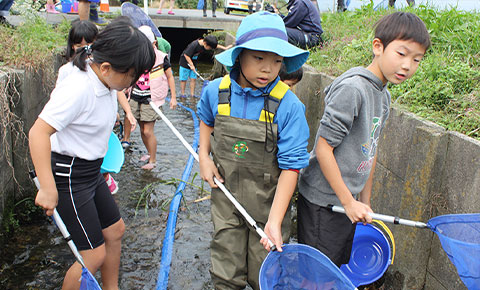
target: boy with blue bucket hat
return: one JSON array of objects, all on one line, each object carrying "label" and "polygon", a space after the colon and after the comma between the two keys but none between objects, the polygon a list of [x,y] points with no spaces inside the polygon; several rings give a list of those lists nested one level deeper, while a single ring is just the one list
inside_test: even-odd
[{"label": "boy with blue bucket hat", "polygon": [[209,183],[212,188],[211,211],[214,230],[211,246],[211,276],[216,289],[244,289],[248,282],[253,289],[259,289],[259,270],[269,248],[266,238],[261,240],[254,228],[249,226],[234,206],[214,184],[213,176],[220,180],[257,223],[281,252],[283,242],[288,240],[290,233],[289,205],[297,180],[299,170],[308,165],[307,146],[309,135],[304,106],[286,84],[279,80],[278,74],[283,62],[289,72],[299,69],[308,57],[309,53],[288,43],[288,39],[283,21],[279,16],[268,12],[259,12],[247,16],[241,23],[237,31],[236,46],[216,56],[217,60],[231,70],[229,75],[212,81],[204,90],[197,107],[197,112],[201,120],[199,154],[201,178]]}]

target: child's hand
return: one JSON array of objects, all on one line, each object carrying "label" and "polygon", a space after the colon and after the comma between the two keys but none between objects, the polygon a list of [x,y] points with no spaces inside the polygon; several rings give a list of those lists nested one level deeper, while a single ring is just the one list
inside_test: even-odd
[{"label": "child's hand", "polygon": [[177,103],[176,96],[172,96],[170,102],[170,109],[175,110],[177,106]]},{"label": "child's hand", "polygon": [[[281,224],[276,226],[268,220],[264,230],[264,231],[272,242],[274,243],[276,247],[279,252],[282,252],[282,248],[283,240],[281,230]],[[270,251],[270,247],[268,241],[269,240],[265,238],[261,238],[260,242],[264,247],[267,251]]]},{"label": "child's hand", "polygon": [[369,214],[369,212],[373,213],[372,209],[367,205],[363,203],[353,199],[350,203],[344,205],[344,208],[347,216],[348,216],[352,223],[361,222],[364,224],[372,222],[372,218]]},{"label": "child's hand", "polygon": [[207,181],[212,188],[216,188],[218,187],[215,183],[213,179],[215,176],[220,182],[224,183],[223,179],[220,175],[216,166],[211,158],[207,156],[207,157],[202,158],[201,156],[200,159],[200,175],[202,179],[202,180]]},{"label": "child's hand", "polygon": [[56,207],[58,202],[58,193],[56,188],[49,189],[47,188],[41,188],[38,192],[36,197],[35,202],[36,205],[41,207],[45,210],[47,215],[49,216],[53,215],[53,211]]},{"label": "child's hand", "polygon": [[134,131],[136,127],[137,121],[131,112],[126,114],[126,117],[129,121],[131,125],[131,132],[133,132]]}]

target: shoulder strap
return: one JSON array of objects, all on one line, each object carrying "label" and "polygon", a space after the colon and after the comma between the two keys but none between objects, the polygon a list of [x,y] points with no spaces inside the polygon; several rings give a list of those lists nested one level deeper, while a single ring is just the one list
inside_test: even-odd
[{"label": "shoulder strap", "polygon": [[[267,99],[267,104],[261,112],[259,117],[259,121],[267,122],[272,122],[281,101],[289,89],[288,85],[281,81],[278,82],[271,91]],[[226,74],[222,79],[219,86],[218,97],[218,114],[223,115],[230,116],[231,108],[230,102],[231,94],[231,88],[230,90],[231,81],[230,76]]]},{"label": "shoulder strap", "polygon": [[227,74],[222,79],[219,86],[218,101],[218,114],[223,115],[230,116],[230,100],[231,92],[230,88],[231,82],[230,76]]},{"label": "shoulder strap", "polygon": [[260,114],[259,120],[265,122],[273,122],[274,117],[281,101],[289,89],[288,85],[281,81],[279,81],[271,91],[268,97],[267,102]]}]

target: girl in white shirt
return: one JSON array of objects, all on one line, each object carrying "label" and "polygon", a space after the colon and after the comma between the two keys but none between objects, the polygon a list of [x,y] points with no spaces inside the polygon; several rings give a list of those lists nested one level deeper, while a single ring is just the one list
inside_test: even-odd
[{"label": "girl in white shirt", "polygon": [[[68,61],[69,62],[60,67],[56,83],[56,87],[68,76],[75,71],[79,68],[73,64],[73,59],[77,50],[83,48],[88,45],[91,45],[95,39],[98,33],[97,26],[88,20],[78,20],[78,19],[72,22],[72,26],[69,32],[65,56]],[[117,93],[117,99],[124,111],[126,120],[129,120],[130,127],[124,129],[133,131],[136,126],[136,120],[131,111],[131,109],[127,99],[122,90]],[[103,175],[112,194],[114,194],[119,190],[117,182],[113,179],[112,175],[107,172],[103,174]],[[117,115],[117,120],[119,120],[119,115]]]},{"label": "girl in white shirt", "polygon": [[[52,215],[55,207],[66,225],[90,272],[94,273],[101,268],[103,289],[118,289],[118,275],[121,251],[121,241],[125,227],[117,206],[100,171],[100,166],[107,150],[108,141],[116,119],[117,107],[117,92],[131,86],[145,71],[149,71],[154,65],[155,55],[150,41],[127,20],[115,20],[99,33],[92,45],[88,45],[76,53],[73,64],[80,69],[74,71],[55,87],[48,102],[29,132],[29,143],[32,159],[41,187],[37,194],[35,203],[45,209],[47,215]],[[80,285],[81,267],[76,261],[66,273],[62,289],[78,289]]]}]

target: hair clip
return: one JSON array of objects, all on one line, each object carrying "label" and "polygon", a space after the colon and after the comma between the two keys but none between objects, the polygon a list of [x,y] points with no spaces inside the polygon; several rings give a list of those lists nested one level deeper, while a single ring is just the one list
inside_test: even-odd
[{"label": "hair clip", "polygon": [[83,48],[85,49],[87,55],[91,55],[92,54],[92,50],[91,45],[87,45]]}]

